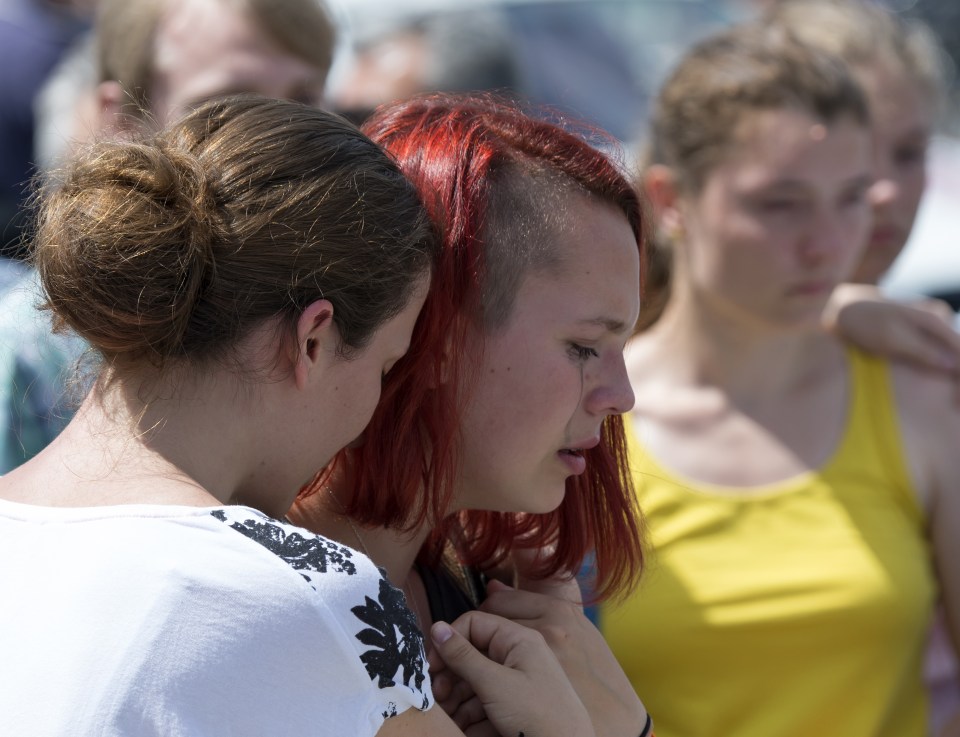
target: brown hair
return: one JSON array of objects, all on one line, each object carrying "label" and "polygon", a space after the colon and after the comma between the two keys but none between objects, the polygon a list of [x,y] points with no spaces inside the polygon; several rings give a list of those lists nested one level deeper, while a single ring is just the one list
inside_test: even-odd
[{"label": "brown hair", "polygon": [[100,142],[82,152],[41,200],[35,258],[55,319],[76,331],[110,362],[147,360],[161,368],[173,358],[199,362],[228,358],[235,343],[260,322],[280,316],[291,333],[302,310],[317,298],[331,300],[344,354],[364,346],[379,326],[404,308],[420,276],[429,271],[435,250],[432,232],[414,189],[384,152],[353,126],[338,116],[295,103],[242,96],[208,102],[167,130],[138,142]]},{"label": "brown hair", "polygon": [[662,87],[654,109],[649,158],[651,163],[663,163],[673,170],[680,188],[689,192],[698,192],[708,171],[720,161],[735,142],[739,125],[745,115],[755,111],[793,108],[802,110],[827,123],[846,115],[865,126],[869,119],[864,94],[840,59],[803,43],[781,28],[755,24],[744,24],[707,38],[692,48],[683,58]]},{"label": "brown hair", "polygon": [[[137,114],[150,109],[150,81],[152,76],[156,33],[162,16],[170,0],[99,0],[97,8],[96,35],[99,72],[99,81],[119,81],[131,102],[128,112]],[[331,66],[336,39],[336,30],[321,0],[219,0],[251,15],[265,35],[285,51],[327,73]]]},{"label": "brown hair", "polygon": [[840,57],[856,71],[874,66],[881,62],[892,62],[904,70],[929,95],[932,106],[938,106],[944,96],[946,72],[943,53],[933,33],[920,21],[903,19],[878,3],[861,0],[782,0],[773,6],[765,21],[784,27],[802,41]]}]

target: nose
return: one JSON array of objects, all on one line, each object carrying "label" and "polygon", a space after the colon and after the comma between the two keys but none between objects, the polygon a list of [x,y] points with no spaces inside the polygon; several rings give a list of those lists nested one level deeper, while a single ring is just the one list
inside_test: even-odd
[{"label": "nose", "polygon": [[899,188],[896,182],[890,177],[879,177],[872,184],[868,192],[868,198],[870,203],[873,208],[880,208],[891,205],[899,197]]},{"label": "nose", "polygon": [[614,358],[603,369],[603,373],[587,396],[587,410],[593,414],[605,416],[626,413],[633,408],[635,401],[635,396],[630,382],[623,355],[619,354]]},{"label": "nose", "polygon": [[824,208],[811,218],[806,237],[801,241],[800,256],[801,262],[808,265],[815,266],[834,260],[851,247],[851,241],[858,244],[865,232],[861,225],[865,228],[866,218],[851,218],[848,214],[828,208]]}]

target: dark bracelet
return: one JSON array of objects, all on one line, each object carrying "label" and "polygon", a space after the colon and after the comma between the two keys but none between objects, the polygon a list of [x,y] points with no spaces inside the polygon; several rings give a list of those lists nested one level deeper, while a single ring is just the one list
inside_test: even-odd
[{"label": "dark bracelet", "polygon": [[653,737],[652,733],[652,729],[653,725],[651,717],[648,712],[646,722],[639,736],[640,737]]}]

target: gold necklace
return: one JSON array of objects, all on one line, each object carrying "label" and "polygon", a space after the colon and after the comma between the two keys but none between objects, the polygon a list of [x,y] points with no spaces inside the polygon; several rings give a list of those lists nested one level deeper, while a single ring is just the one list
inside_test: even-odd
[{"label": "gold necklace", "polygon": [[[334,501],[339,509],[339,515],[345,519],[350,527],[363,553],[373,562],[373,557],[371,556],[357,527],[352,520],[350,516],[346,514],[345,506],[340,501],[333,491],[329,489],[328,494]],[[409,583],[409,575],[408,581],[401,585],[401,590],[417,621],[418,626],[423,633],[426,620],[421,614],[412,588]]]}]

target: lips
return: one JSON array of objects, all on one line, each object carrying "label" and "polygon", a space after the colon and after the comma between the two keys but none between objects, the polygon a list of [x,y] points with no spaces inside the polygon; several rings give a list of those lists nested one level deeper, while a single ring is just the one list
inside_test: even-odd
[{"label": "lips", "polygon": [[789,290],[789,294],[804,296],[821,296],[831,293],[835,285],[833,282],[822,280],[816,280],[793,285]]},{"label": "lips", "polygon": [[905,239],[900,228],[892,225],[881,225],[872,229],[868,245],[870,248],[889,248],[902,246]]},{"label": "lips", "polygon": [[580,475],[586,471],[586,460],[579,449],[563,449],[557,452],[557,456],[567,469],[570,475]]},{"label": "lips", "polygon": [[573,444],[569,447],[563,448],[556,453],[571,474],[576,475],[582,474],[586,469],[586,459],[583,452],[597,446],[600,442],[600,437],[597,435]]}]

